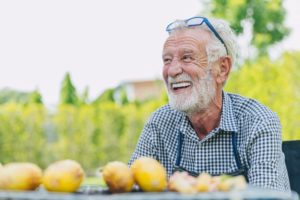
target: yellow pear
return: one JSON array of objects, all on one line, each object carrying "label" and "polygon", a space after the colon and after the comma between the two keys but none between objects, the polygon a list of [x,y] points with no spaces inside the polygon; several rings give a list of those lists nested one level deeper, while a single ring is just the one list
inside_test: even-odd
[{"label": "yellow pear", "polygon": [[48,166],[44,173],[43,180],[43,184],[45,188],[49,191],[62,192],[75,192],[80,186],[84,178],[84,172],[81,166],[78,162],[71,160],[63,160],[54,163]]},{"label": "yellow pear", "polygon": [[203,172],[205,173],[201,173],[197,178],[197,190],[200,192],[208,192],[210,190],[211,186],[212,177],[207,173]]},{"label": "yellow pear", "polygon": [[24,162],[25,163],[10,163],[5,165],[0,168],[0,189],[7,190],[33,190],[35,189],[41,184],[42,180],[42,170],[36,165],[32,163],[28,163]]},{"label": "yellow pear", "polygon": [[114,161],[107,164],[104,168],[102,172],[103,177],[108,187],[111,192],[129,192],[131,191],[134,184],[133,174],[130,168],[124,163],[118,161]]},{"label": "yellow pear", "polygon": [[167,185],[167,177],[165,168],[156,160],[152,158],[146,157],[141,157],[136,160],[133,163],[131,167],[135,181],[142,190],[148,192],[158,192],[163,191],[166,189]]}]

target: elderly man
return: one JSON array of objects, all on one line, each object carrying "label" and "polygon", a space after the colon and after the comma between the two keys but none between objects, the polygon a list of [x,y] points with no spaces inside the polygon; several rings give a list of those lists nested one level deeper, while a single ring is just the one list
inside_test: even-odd
[{"label": "elderly man", "polygon": [[169,176],[176,170],[184,170],[195,176],[202,172],[207,172],[213,175],[227,174],[236,175],[244,175],[251,185],[280,190],[286,190],[290,189],[284,158],[281,148],[281,129],[280,122],[275,113],[257,101],[235,94],[225,93],[223,89],[235,59],[236,51],[236,39],[228,24],[222,20],[209,20],[203,17],[194,17],[186,20],[178,20],[168,25],[166,30],[170,33],[163,47],[163,76],[169,96],[169,104],[159,109],[154,113],[146,124],[140,137],[136,148],[129,163],[141,156],[150,156],[155,158],[163,164]]}]

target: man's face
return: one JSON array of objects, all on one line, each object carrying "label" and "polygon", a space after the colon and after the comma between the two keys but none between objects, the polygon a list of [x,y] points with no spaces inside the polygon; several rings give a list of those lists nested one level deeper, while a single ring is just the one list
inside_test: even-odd
[{"label": "man's face", "polygon": [[207,109],[211,101],[215,95],[215,82],[208,64],[207,54],[205,48],[210,39],[209,33],[203,30],[197,29],[187,29],[189,30],[179,31],[171,34],[164,44],[163,53],[163,59],[164,65],[163,72],[163,76],[167,87],[170,105],[175,109],[188,113],[195,112],[202,112]]}]

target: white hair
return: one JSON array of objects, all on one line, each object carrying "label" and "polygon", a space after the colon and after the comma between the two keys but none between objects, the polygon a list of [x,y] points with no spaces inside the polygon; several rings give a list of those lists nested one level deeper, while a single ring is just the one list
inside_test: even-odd
[{"label": "white hair", "polygon": [[[232,65],[234,65],[236,58],[237,50],[237,46],[238,48],[236,37],[229,25],[225,20],[217,19],[208,19],[209,21],[223,40],[227,48],[228,54],[232,61]],[[193,27],[208,31],[212,39],[212,43],[211,41],[206,47],[206,51],[208,56],[208,63],[211,63],[222,57],[227,55],[225,46],[222,43],[214,34],[205,23],[204,25],[198,26]],[[177,20],[176,22],[178,23],[175,29],[173,30],[182,30],[189,29],[189,27],[185,24],[183,20]],[[173,32],[171,30],[170,34]]]},{"label": "white hair", "polygon": [[[209,19],[210,22],[221,37],[223,40],[227,48],[228,54],[232,61],[232,65],[234,65],[236,59],[237,53],[237,42],[236,37],[229,25],[226,21],[219,19]],[[204,29],[209,30],[209,32],[212,38],[213,38],[213,42],[209,43],[206,48],[206,49],[208,56],[208,60],[211,62],[215,61],[221,57],[226,55],[226,50],[225,46],[221,42],[207,26],[199,26],[200,29]]]}]

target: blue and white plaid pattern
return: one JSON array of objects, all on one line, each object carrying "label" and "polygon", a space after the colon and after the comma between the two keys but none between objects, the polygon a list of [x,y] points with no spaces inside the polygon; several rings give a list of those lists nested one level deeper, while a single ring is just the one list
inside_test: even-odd
[{"label": "blue and white plaid pattern", "polygon": [[198,138],[186,115],[171,108],[168,104],[154,112],[145,126],[140,137],[136,148],[129,162],[130,165],[137,157],[148,156],[155,158],[162,163],[167,170],[168,176],[172,173],[176,161],[179,129],[184,136],[180,166],[190,171],[197,172],[207,172],[213,174],[229,173],[237,170],[237,166],[234,157],[231,139],[231,133],[235,131],[237,134],[237,144],[242,164],[248,168],[248,173],[249,183],[256,186],[280,190],[290,190],[289,181],[281,147],[282,143],[280,122],[276,114],[269,109],[253,99],[250,99],[234,94],[223,92],[223,105],[220,126],[212,131],[202,140]]}]

